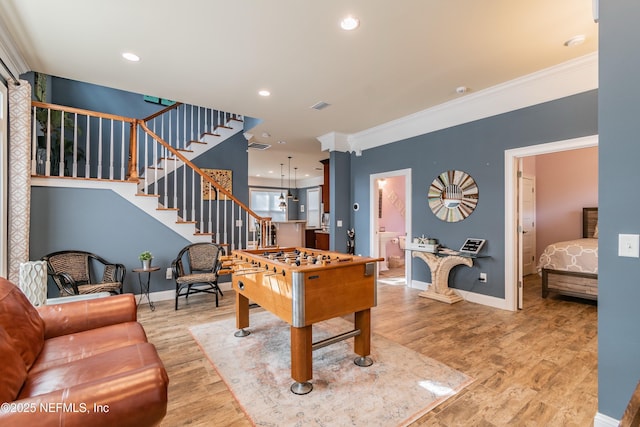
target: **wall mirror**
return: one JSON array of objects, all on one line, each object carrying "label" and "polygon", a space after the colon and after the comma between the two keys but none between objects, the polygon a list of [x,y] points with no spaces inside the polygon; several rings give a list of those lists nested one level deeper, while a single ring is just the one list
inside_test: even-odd
[{"label": "wall mirror", "polygon": [[431,210],[440,220],[448,222],[457,222],[462,220],[469,216],[474,210],[478,201],[478,188],[473,178],[468,174],[462,171],[456,170],[450,170],[442,173],[434,179],[430,186],[428,193],[428,202]]}]

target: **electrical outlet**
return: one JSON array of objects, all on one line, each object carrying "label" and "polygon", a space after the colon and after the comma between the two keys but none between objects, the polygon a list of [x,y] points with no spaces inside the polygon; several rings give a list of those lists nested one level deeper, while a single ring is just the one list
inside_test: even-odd
[{"label": "electrical outlet", "polygon": [[485,283],[487,282],[487,274],[485,273],[480,273],[479,281]]},{"label": "electrical outlet", "polygon": [[173,278],[172,274],[172,270],[171,268],[167,268],[166,271],[166,279],[169,280]]}]

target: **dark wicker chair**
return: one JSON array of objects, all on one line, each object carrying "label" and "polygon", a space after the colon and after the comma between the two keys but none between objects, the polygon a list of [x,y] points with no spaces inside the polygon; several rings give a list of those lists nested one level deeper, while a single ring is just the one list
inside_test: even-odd
[{"label": "dark wicker chair", "polygon": [[194,243],[183,248],[172,263],[173,274],[176,282],[175,309],[178,310],[178,301],[179,297],[184,296],[187,301],[190,294],[197,293],[210,293],[215,294],[216,308],[219,304],[219,295],[224,296],[218,286],[218,273],[221,267],[220,256],[224,254],[224,249],[219,245],[212,243]]},{"label": "dark wicker chair", "polygon": [[[122,293],[123,284],[126,271],[125,265],[112,263],[99,256],[89,252],[74,250],[57,251],[47,255],[41,259],[47,262],[48,272],[60,290],[60,297],[75,295],[105,292],[116,294]],[[98,272],[102,268],[102,279],[98,282],[94,280],[94,271]]]}]

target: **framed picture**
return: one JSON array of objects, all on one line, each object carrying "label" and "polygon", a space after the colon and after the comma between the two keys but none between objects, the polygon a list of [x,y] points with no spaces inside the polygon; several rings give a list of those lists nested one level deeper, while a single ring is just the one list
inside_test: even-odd
[{"label": "framed picture", "polygon": [[[223,188],[232,194],[232,170],[214,169],[207,169],[203,168],[202,171],[216,181]],[[217,200],[218,192],[215,187],[208,182],[202,177],[201,187],[202,189],[202,200]],[[224,200],[226,196],[221,195],[220,199]]]}]

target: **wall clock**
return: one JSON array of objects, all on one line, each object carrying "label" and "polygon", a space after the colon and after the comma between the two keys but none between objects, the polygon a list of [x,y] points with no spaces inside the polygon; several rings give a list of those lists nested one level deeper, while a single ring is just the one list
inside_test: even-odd
[{"label": "wall clock", "polygon": [[473,178],[468,174],[462,171],[456,170],[450,170],[440,174],[430,185],[428,193],[428,202],[431,210],[440,220],[448,222],[457,222],[462,220],[469,216],[474,210],[478,201],[478,188]]}]

